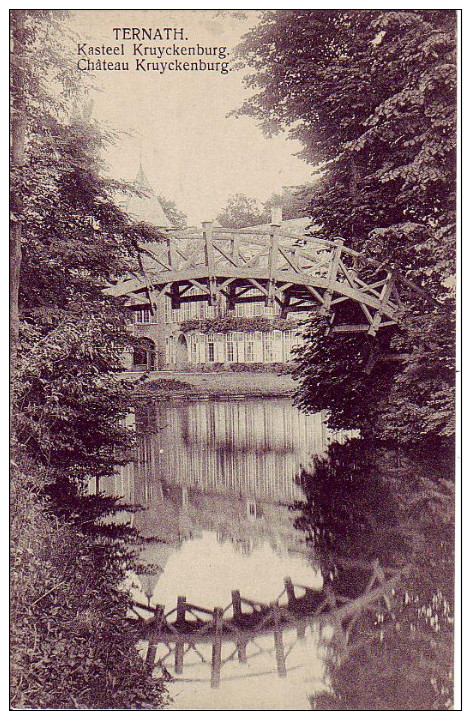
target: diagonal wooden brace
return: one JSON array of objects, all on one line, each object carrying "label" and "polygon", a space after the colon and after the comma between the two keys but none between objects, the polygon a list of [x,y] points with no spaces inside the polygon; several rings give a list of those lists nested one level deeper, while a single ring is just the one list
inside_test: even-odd
[{"label": "diagonal wooden brace", "polygon": [[345,240],[339,238],[334,241],[335,247],[332,253],[329,269],[328,280],[328,285],[324,295],[324,301],[319,311],[321,315],[326,316],[330,313],[332,298],[339,268],[344,241]]},{"label": "diagonal wooden brace", "polygon": [[374,336],[380,326],[382,318],[384,312],[393,289],[395,281],[394,268],[389,272],[381,293],[380,300],[381,304],[374,316],[367,334]]}]

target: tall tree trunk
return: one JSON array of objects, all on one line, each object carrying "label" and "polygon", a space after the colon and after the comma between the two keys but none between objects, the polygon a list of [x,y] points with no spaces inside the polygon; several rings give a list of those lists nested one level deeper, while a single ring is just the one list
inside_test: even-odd
[{"label": "tall tree trunk", "polygon": [[[11,165],[12,177],[17,182],[20,172],[26,161],[26,133],[27,125],[25,83],[25,70],[21,56],[24,45],[25,35],[25,10],[16,10],[12,11],[11,28],[12,35],[11,60],[12,97],[11,134]],[[21,241],[22,237],[22,227],[23,197],[20,189],[14,185],[12,180],[10,197],[12,218],[10,225],[10,321],[11,359],[12,367],[15,366],[19,342],[19,293],[22,253]]]}]

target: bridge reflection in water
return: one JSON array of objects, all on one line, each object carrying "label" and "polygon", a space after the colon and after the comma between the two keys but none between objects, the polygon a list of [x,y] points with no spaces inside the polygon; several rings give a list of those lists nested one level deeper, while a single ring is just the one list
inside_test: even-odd
[{"label": "bridge reflection in water", "polygon": [[[135,600],[142,605],[161,606],[170,612],[179,596],[204,609],[225,608],[233,590],[239,590],[248,599],[267,605],[277,599],[286,577],[291,578],[296,584],[320,591],[324,583],[317,562],[306,545],[304,534],[294,528],[290,504],[303,497],[294,480],[302,465],[308,466],[313,454],[323,454],[331,441],[344,441],[349,434],[328,431],[323,413],[307,416],[301,413],[286,398],[254,399],[169,404],[154,400],[144,402],[136,408],[137,451],[135,460],[124,467],[120,476],[106,482],[107,491],[146,508],[133,514],[133,522],[143,535],[152,539],[140,554],[143,561],[153,566],[152,572],[136,578]],[[301,677],[309,680],[310,694],[316,683],[325,689],[324,666],[320,657],[317,624],[309,623],[301,636],[294,625],[283,631],[288,679],[278,678],[273,633],[260,628],[257,638],[251,639],[252,653],[242,666],[233,648],[220,671],[221,684],[236,684],[237,705],[246,693],[252,697],[243,708],[276,708],[277,699],[265,692],[263,706],[250,679],[269,674],[274,675],[276,686],[289,684],[291,697],[300,703]],[[197,679],[205,680],[209,687],[211,676],[212,640],[201,640],[193,648],[186,642],[184,679],[194,679],[179,690],[180,703],[197,703]],[[175,674],[175,651],[172,640],[162,638],[160,647],[156,648],[156,663],[163,657],[163,664]],[[292,708],[310,708],[305,691],[303,705]],[[225,654],[228,641],[223,639],[221,654]],[[288,708],[284,691],[282,708]],[[171,649],[172,664],[166,657]],[[184,671],[177,663],[177,674]]]}]

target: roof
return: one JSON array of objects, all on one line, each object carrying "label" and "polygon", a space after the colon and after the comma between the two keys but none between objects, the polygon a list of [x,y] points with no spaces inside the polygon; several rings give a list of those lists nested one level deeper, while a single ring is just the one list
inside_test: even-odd
[{"label": "roof", "polygon": [[140,222],[145,222],[154,226],[154,227],[167,228],[172,226],[165,214],[159,199],[148,180],[143,170],[141,163],[133,186],[142,194],[139,196],[135,194],[131,196],[127,203],[125,208],[129,215]]},{"label": "roof", "polygon": [[[302,217],[282,221],[280,227],[281,233],[288,234],[294,234],[298,236],[305,231],[312,222],[312,219],[308,217]],[[265,230],[269,233],[271,226],[270,222],[265,224],[259,224],[243,228],[246,232]]]}]

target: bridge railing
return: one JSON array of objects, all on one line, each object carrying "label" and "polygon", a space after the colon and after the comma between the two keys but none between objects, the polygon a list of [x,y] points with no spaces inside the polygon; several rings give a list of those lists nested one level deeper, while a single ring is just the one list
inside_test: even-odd
[{"label": "bridge railing", "polygon": [[[295,627],[299,639],[304,638],[307,626],[315,622],[322,626],[331,625],[341,649],[346,650],[351,639],[353,629],[362,614],[369,610],[377,610],[379,604],[391,612],[391,597],[410,571],[410,566],[400,569],[382,567],[377,560],[370,563],[338,561],[342,567],[362,570],[367,576],[367,582],[361,595],[354,599],[337,593],[330,583],[319,590],[295,583],[286,577],[283,589],[275,600],[267,604],[242,596],[238,590],[232,591],[231,602],[225,607],[207,608],[187,602],[186,597],[178,597],[176,606],[166,613],[162,605],[153,606],[133,602],[133,611],[138,619],[144,637],[149,639],[146,659],[151,664],[161,664],[170,655],[157,659],[157,649],[160,643],[166,645],[169,650],[171,645],[175,656],[175,674],[182,675],[185,654],[196,649],[197,644],[210,641],[212,645],[211,676],[211,686],[219,686],[222,666],[237,654],[240,663],[247,663],[247,646],[255,641],[257,636],[272,633],[273,637],[277,674],[285,677],[287,672],[283,633],[285,627]],[[224,660],[222,656],[223,643],[232,642],[235,646],[234,652]],[[139,609],[151,614],[150,619],[142,619]]]},{"label": "bridge railing", "polygon": [[[179,309],[182,303],[205,300],[211,307],[226,299],[228,312],[234,311],[236,304],[257,300],[270,307],[277,306],[283,319],[291,312],[317,310],[326,320],[326,331],[334,333],[364,332],[373,337],[380,328],[398,325],[405,314],[405,302],[412,292],[433,300],[425,291],[400,274],[393,264],[383,262],[347,247],[342,239],[328,240],[308,234],[294,234],[283,231],[279,224],[272,224],[269,229],[226,230],[205,221],[202,230],[170,231],[161,241],[142,246],[141,272],[110,290],[115,295],[132,294],[138,299],[142,293],[154,313],[162,313],[160,305],[165,297],[170,298],[173,309]],[[344,302],[356,304],[356,309],[342,309]]]}]

